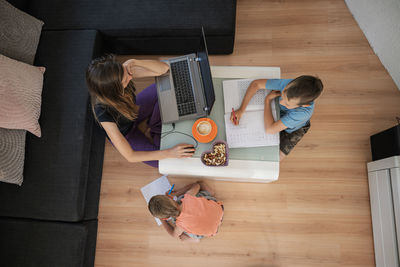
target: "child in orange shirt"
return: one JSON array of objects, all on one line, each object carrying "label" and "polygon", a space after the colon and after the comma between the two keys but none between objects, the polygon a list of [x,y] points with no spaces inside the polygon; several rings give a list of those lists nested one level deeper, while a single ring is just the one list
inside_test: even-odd
[{"label": "child in orange shirt", "polygon": [[214,236],[217,232],[223,217],[223,205],[213,197],[214,193],[210,187],[203,182],[196,182],[176,191],[171,195],[158,195],[151,198],[148,205],[149,210],[153,216],[161,219],[163,226],[170,235],[182,241],[186,241],[199,242],[201,238],[205,237]]}]

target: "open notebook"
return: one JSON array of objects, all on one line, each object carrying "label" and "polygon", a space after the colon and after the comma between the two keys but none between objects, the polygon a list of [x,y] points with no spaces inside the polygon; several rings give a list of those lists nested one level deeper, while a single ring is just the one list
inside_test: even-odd
[{"label": "open notebook", "polygon": [[[249,147],[270,146],[279,145],[279,133],[273,134],[266,134],[264,127],[264,101],[266,96],[272,90],[258,90],[249,103],[244,114],[242,116],[238,125],[234,125],[230,120],[230,116],[232,108],[237,109],[239,108],[249,85],[255,79],[240,79],[238,80],[224,80],[223,83],[225,123],[227,142],[230,148]],[[271,105],[272,113],[275,120],[277,119],[275,104],[275,101],[271,101]]]}]

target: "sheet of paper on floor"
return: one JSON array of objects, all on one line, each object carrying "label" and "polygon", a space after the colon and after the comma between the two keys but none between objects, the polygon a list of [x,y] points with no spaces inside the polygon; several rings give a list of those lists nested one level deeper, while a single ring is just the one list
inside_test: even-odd
[{"label": "sheet of paper on floor", "polygon": [[[171,189],[171,185],[167,177],[166,176],[162,176],[141,188],[141,190],[142,194],[146,201],[147,204],[153,196],[158,195],[164,195],[167,191]],[[155,218],[156,221],[158,225],[161,225],[161,221],[157,218]]]}]

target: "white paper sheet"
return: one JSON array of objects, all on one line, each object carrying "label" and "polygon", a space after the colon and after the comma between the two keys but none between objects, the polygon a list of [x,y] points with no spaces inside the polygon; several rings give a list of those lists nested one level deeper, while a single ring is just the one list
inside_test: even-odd
[{"label": "white paper sheet", "polygon": [[[167,191],[171,189],[171,185],[166,176],[163,176],[159,178],[150,183],[143,187],[141,189],[142,194],[146,201],[148,203],[153,196],[158,195],[164,195]],[[161,225],[161,221],[157,218],[155,218],[156,221],[158,225]]]},{"label": "white paper sheet", "polygon": [[[271,90],[261,89],[253,96],[240,120],[239,125],[234,125],[230,120],[231,108],[238,109],[250,84],[255,79],[240,79],[238,80],[224,80],[223,85],[225,112],[225,125],[227,142],[230,148],[249,147],[272,146],[279,145],[279,133],[273,134],[266,134],[264,126],[264,105],[265,97],[269,94]],[[276,121],[277,117],[275,105],[275,101],[271,101],[271,109],[274,120]]]},{"label": "white paper sheet", "polygon": [[[224,80],[223,83],[224,103],[224,107],[225,113],[230,113],[233,107],[236,111],[239,108],[246,92],[249,86],[254,79],[236,79],[234,80]],[[256,93],[252,98],[246,108],[246,111],[260,110],[264,110],[264,104],[265,98],[271,90],[263,89],[259,89]]]},{"label": "white paper sheet", "polygon": [[264,127],[264,111],[253,111],[245,112],[242,116],[240,120],[239,125],[234,125],[230,120],[230,113],[225,114],[225,122],[226,134],[227,142],[230,148],[250,147],[271,146],[275,145],[279,145],[279,133],[273,134],[266,134]]}]

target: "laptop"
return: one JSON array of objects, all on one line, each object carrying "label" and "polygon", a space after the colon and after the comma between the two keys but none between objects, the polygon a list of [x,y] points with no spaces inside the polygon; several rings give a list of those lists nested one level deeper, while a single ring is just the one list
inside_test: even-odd
[{"label": "laptop", "polygon": [[162,122],[167,123],[208,116],[210,113],[215,101],[215,96],[209,62],[204,29],[202,28],[199,47],[196,53],[186,55],[169,59],[163,61],[170,65],[170,70],[165,74],[156,78],[157,91]]}]

